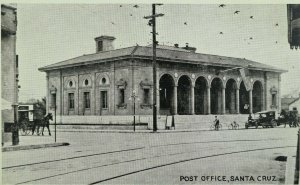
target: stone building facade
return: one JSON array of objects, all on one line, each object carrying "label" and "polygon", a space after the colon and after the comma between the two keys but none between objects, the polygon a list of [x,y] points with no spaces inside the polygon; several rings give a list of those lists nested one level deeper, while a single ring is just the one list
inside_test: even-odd
[{"label": "stone building facade", "polygon": [[[14,112],[13,105],[18,105],[18,62],[16,54],[16,39],[17,23],[17,19],[16,8],[12,6],[2,4],[1,7],[1,96],[2,104],[1,108],[2,128],[2,142],[11,141],[12,137],[10,132],[5,132],[14,122]],[[17,112],[17,106],[16,109]]]},{"label": "stone building facade", "polygon": [[[194,48],[188,46],[184,47],[157,45],[157,106],[159,115],[178,115],[233,114],[247,114],[265,110],[280,110],[280,75],[285,71],[271,66],[245,59],[220,56],[196,53]],[[114,37],[102,36],[95,39],[96,43],[96,53],[82,56],[46,66],[38,70],[46,72],[47,80],[47,110],[51,112],[55,104],[57,105],[57,115],[62,116],[77,116],[77,118],[87,116],[122,115],[133,115],[133,91],[137,97],[135,103],[135,111],[137,115],[152,115],[152,90],[153,86],[152,75],[152,46],[135,46],[118,49],[112,49]],[[248,70],[248,76],[241,76],[241,70]],[[248,80],[248,92],[243,81]]]}]

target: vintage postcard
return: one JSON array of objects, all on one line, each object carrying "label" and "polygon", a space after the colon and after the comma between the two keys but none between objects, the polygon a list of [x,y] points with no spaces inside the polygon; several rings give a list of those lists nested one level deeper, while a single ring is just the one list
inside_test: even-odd
[{"label": "vintage postcard", "polygon": [[256,2],[202,2],[191,1],[185,2],[157,1],[153,2],[83,1],[40,2],[2,1],[1,6],[1,82],[2,184],[231,184],[299,184],[300,64],[300,2]]}]

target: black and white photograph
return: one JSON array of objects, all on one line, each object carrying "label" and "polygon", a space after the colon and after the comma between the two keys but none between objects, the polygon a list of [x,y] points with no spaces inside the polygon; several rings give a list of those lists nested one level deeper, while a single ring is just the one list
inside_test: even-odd
[{"label": "black and white photograph", "polygon": [[2,149],[1,156],[2,184],[163,184],[299,184],[300,111],[300,1],[259,1],[255,3],[251,1],[142,1],[61,1],[27,2],[2,0],[1,5],[1,132]]}]

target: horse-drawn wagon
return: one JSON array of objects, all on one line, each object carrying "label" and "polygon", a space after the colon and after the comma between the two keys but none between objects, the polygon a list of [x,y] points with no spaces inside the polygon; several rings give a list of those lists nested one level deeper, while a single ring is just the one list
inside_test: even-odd
[{"label": "horse-drawn wagon", "polygon": [[[53,117],[51,113],[49,113],[45,116],[36,114],[34,114],[34,106],[32,105],[20,105],[19,108],[19,119],[18,123],[19,131],[21,135],[29,135],[30,133],[34,134],[35,131],[37,134],[38,135],[42,134],[43,136],[44,127],[47,127],[48,129],[49,135],[51,135],[50,129],[49,126],[49,120],[53,120]],[[42,130],[39,129],[42,128]]]}]

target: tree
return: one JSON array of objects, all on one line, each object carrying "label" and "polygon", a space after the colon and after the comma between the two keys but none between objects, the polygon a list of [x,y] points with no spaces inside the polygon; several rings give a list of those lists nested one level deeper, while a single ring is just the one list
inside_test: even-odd
[{"label": "tree", "polygon": [[42,100],[35,100],[37,101],[33,104],[34,112],[33,110],[33,115],[34,119],[41,119],[45,116],[46,112],[46,98],[44,97],[43,96]]}]

